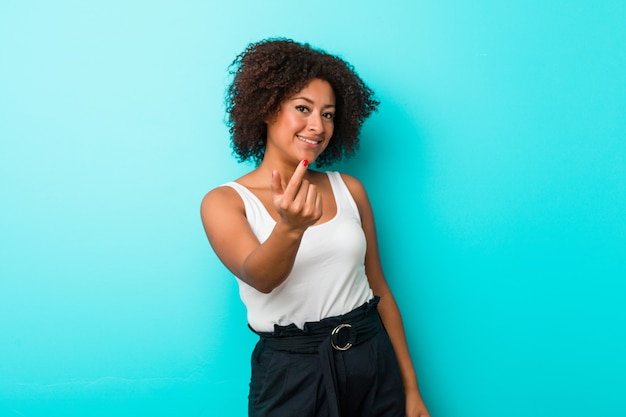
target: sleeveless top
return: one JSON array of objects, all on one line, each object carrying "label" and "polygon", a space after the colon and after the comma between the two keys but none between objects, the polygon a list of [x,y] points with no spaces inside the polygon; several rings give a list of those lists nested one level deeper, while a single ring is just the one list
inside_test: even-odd
[{"label": "sleeveless top", "polygon": [[[327,172],[336,203],[337,211],[335,217],[321,224],[310,226],[303,235],[292,270],[288,276],[281,284],[268,294],[258,291],[237,277],[241,298],[247,309],[248,322],[251,328],[258,332],[272,332],[275,325],[285,326],[293,323],[302,330],[305,322],[319,321],[325,318],[344,314],[358,307],[374,297],[365,273],[364,261],[366,249],[366,240],[362,228],[358,208],[339,172]],[[261,243],[267,239],[276,223],[260,200],[247,188],[235,182],[230,182],[223,185],[234,188],[243,200],[247,219],[254,233]]]}]

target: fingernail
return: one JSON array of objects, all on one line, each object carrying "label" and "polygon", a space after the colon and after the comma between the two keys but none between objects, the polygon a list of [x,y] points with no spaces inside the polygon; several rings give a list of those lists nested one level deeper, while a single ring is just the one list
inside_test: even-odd
[{"label": "fingernail", "polygon": [[303,160],[303,164],[305,167],[308,166],[308,160]]}]

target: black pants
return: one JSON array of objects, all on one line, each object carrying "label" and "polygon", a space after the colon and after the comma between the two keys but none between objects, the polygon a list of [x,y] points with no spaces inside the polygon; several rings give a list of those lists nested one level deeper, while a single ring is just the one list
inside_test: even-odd
[{"label": "black pants", "polygon": [[[294,352],[272,349],[262,336],[252,355],[252,373],[249,400],[249,417],[332,417],[326,385],[328,375],[323,374],[319,352],[313,350],[306,352]],[[398,363],[386,331],[382,327],[374,335],[344,351],[331,349],[336,383],[337,400],[341,417],[404,417],[405,398]],[[278,332],[285,330],[296,334],[302,331],[291,326],[283,327],[276,326]],[[372,314],[378,314],[374,305]]]}]

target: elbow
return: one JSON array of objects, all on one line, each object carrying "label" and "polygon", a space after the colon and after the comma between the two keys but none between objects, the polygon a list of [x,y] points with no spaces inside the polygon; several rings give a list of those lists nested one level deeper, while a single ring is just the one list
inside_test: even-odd
[{"label": "elbow", "polygon": [[275,287],[268,287],[270,286],[264,287],[257,287],[259,286],[255,287],[256,290],[264,294],[269,294],[273,291]]},{"label": "elbow", "polygon": [[264,294],[269,294],[280,284],[275,284],[268,282],[248,282],[249,286],[250,285],[256,290]]},{"label": "elbow", "polygon": [[244,263],[242,271],[242,277],[241,279],[256,290],[264,294],[270,294],[275,289],[282,284],[289,275],[289,271],[286,273],[279,273],[276,269],[260,271],[259,270],[253,271],[246,262]]},{"label": "elbow", "polygon": [[273,279],[267,277],[263,277],[253,276],[249,274],[245,274],[242,280],[256,290],[264,294],[270,294],[275,288],[279,286],[282,280],[278,281],[278,282]]}]

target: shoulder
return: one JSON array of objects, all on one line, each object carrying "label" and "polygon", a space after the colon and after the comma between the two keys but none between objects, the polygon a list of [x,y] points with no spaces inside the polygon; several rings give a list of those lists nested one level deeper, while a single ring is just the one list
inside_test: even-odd
[{"label": "shoulder", "polygon": [[340,173],[342,179],[348,189],[359,209],[362,215],[365,208],[369,211],[370,205],[366,190],[362,182],[355,177],[344,173]]},{"label": "shoulder", "polygon": [[215,188],[207,193],[203,198],[201,204],[201,213],[204,218],[208,213],[220,212],[226,210],[230,211],[234,209],[244,211],[244,205],[239,193],[232,187],[227,185],[223,185]]},{"label": "shoulder", "polygon": [[361,196],[366,197],[366,191],[363,185],[360,180],[353,176],[344,173],[340,173],[340,176],[355,199]]}]

